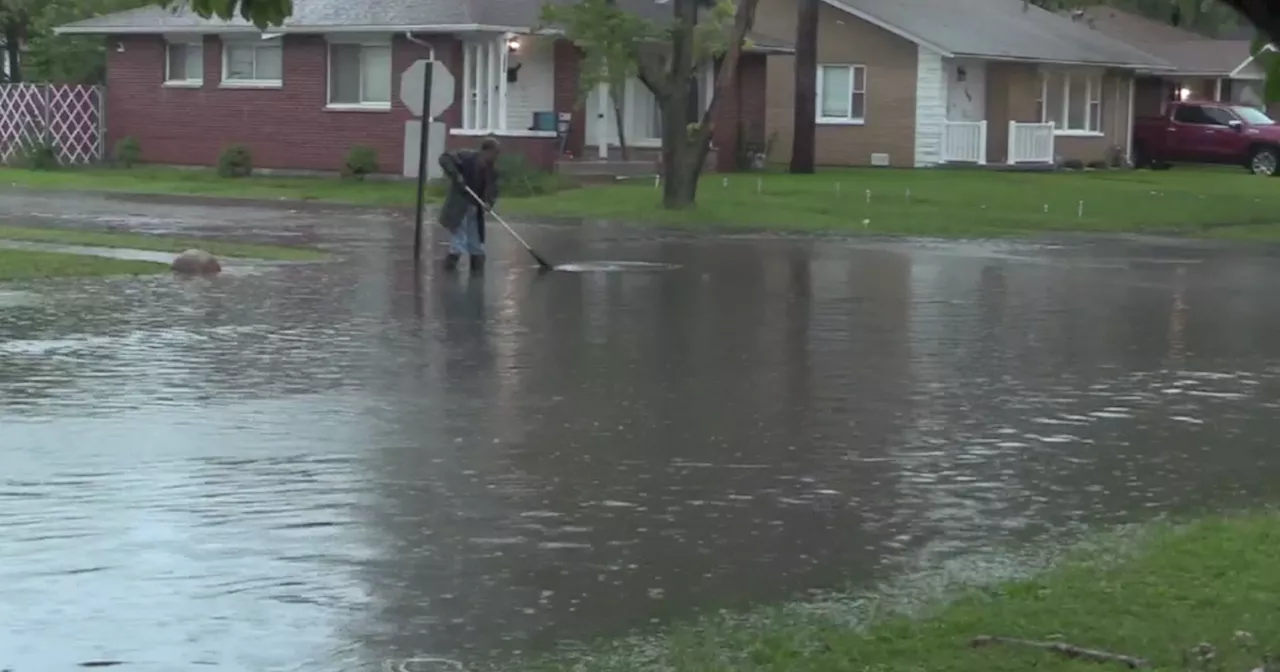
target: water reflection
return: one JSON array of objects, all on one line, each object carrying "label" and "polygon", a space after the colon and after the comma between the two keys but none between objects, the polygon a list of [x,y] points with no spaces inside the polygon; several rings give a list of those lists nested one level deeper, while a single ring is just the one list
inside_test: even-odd
[{"label": "water reflection", "polygon": [[342,253],[334,262],[194,282],[160,278],[34,283],[4,289],[25,299],[0,303],[0,536],[0,605],[10,626],[0,637],[0,667],[56,670],[88,660],[123,660],[136,670],[174,670],[204,663],[226,669],[374,670],[382,658],[426,653],[473,658],[492,650],[541,649],[560,639],[604,636],[705,610],[787,599],[806,591],[884,578],[897,559],[923,549],[953,555],[1011,540],[1042,540],[1078,526],[1267,499],[1278,468],[1267,438],[1278,427],[1275,265],[1246,253],[1122,246],[883,244],[671,237],[592,227],[579,231],[537,230],[538,238],[562,259],[649,259],[680,266],[660,273],[535,274],[518,248],[498,238],[487,274],[451,276],[409,260],[407,221],[389,216],[217,209],[104,200],[72,205],[25,197],[16,206],[58,221],[59,208],[194,235],[225,229],[268,240],[315,239]]}]

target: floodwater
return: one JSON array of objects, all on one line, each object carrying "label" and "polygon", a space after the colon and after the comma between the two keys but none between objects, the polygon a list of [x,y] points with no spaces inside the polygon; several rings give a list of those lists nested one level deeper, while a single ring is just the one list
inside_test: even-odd
[{"label": "floodwater", "polygon": [[807,591],[880,581],[911,555],[955,556],[1014,542],[1049,541],[1083,526],[1142,521],[1155,515],[1276,501],[1280,462],[1272,438],[1280,433],[1280,266],[1265,250],[1139,242],[985,243],[873,242],[755,237],[701,238],[604,226],[531,227],[527,237],[553,262],[646,261],[673,265],[659,272],[537,273],[525,252],[491,229],[493,258],[484,277],[413,271],[406,218],[372,211],[181,205],[151,201],[6,193],[0,216],[17,225],[116,227],[321,245],[338,253],[332,261],[193,280],[164,277],[10,283],[0,293],[0,669],[52,671],[119,661],[121,670],[376,670],[384,659],[429,653],[464,660],[551,647],[558,640],[610,636],[711,610],[794,599]]}]

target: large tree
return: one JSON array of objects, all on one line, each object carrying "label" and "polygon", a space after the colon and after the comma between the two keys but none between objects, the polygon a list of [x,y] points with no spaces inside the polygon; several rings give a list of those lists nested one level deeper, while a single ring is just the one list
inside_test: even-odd
[{"label": "large tree", "polygon": [[8,62],[9,80],[15,82],[24,81],[22,62],[20,56],[22,48],[26,43],[32,30],[31,21],[32,11],[35,6],[35,0],[0,0],[0,36],[4,41],[4,57]]},{"label": "large tree", "polygon": [[[674,210],[694,204],[699,180],[708,155],[713,128],[712,117],[715,101],[736,84],[737,71],[747,32],[753,22],[757,0],[673,0],[671,20],[657,23],[643,20],[610,2],[595,0],[553,4],[544,15],[588,54],[587,65],[598,68],[601,57],[614,62],[607,67],[620,73],[633,73],[654,95],[660,111],[662,134],[663,205]],[[704,109],[699,109],[697,78],[701,64],[709,60],[717,63],[713,92]],[[735,151],[730,146],[720,151]]]}]

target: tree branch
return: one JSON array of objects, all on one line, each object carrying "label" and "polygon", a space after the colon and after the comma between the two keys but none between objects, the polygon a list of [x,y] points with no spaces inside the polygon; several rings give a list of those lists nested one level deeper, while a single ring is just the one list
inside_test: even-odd
[{"label": "tree branch", "polygon": [[717,77],[711,98],[702,116],[695,139],[698,143],[705,143],[709,137],[712,129],[712,119],[716,101],[729,91],[738,83],[738,67],[744,47],[746,35],[754,24],[755,15],[759,0],[738,0],[738,5],[726,55],[716,73]]},{"label": "tree branch", "polygon": [[971,645],[975,647],[994,644],[1016,645],[1041,649],[1055,652],[1069,658],[1087,660],[1100,663],[1115,662],[1120,663],[1132,669],[1145,668],[1150,666],[1149,662],[1143,659],[1130,656],[1083,648],[1060,642],[1043,642],[1013,638],[993,636],[978,636],[971,641]]}]

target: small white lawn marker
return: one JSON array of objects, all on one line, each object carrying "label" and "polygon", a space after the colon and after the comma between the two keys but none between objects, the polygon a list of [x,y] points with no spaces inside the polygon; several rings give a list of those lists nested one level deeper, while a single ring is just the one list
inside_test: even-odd
[{"label": "small white lawn marker", "polygon": [[911,200],[911,191],[909,187],[907,187],[905,193],[905,200],[909,203]]},{"label": "small white lawn marker", "polygon": [[868,218],[864,218],[862,224],[865,230],[869,225],[871,220]]},{"label": "small white lawn marker", "polygon": [[1077,214],[1078,218],[1082,218],[1084,210],[1084,201],[1080,200],[1078,204],[1078,210]]},{"label": "small white lawn marker", "polygon": [[659,188],[660,184],[660,175],[655,175],[654,180],[654,187],[655,189]]},{"label": "small white lawn marker", "polygon": [[757,191],[758,195],[762,195],[763,185],[763,181],[762,177],[757,177]]},{"label": "small white lawn marker", "polygon": [[837,199],[841,197],[841,186],[840,182],[836,182],[835,185],[835,191],[836,197]]},{"label": "small white lawn marker", "polygon": [[866,189],[866,202],[870,204],[872,197],[872,193],[870,189]]},{"label": "small white lawn marker", "polygon": [[1050,212],[1049,211],[1049,207],[1048,204],[1044,204],[1043,208],[1043,212],[1046,213]]}]

